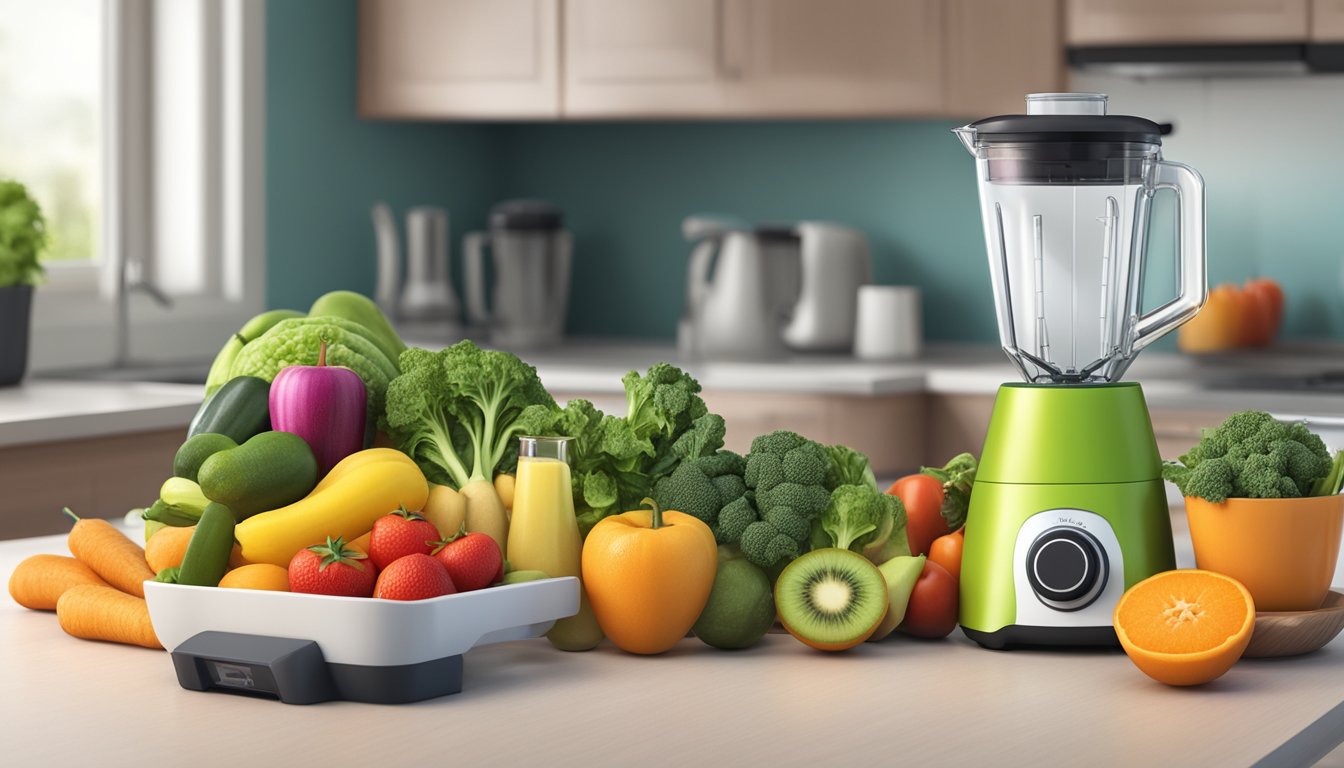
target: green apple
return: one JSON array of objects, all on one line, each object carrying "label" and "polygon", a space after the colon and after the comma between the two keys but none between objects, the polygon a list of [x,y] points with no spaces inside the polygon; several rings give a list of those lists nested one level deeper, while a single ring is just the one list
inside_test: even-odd
[{"label": "green apple", "polygon": [[904,618],[910,596],[917,581],[922,572],[926,557],[921,556],[899,556],[886,561],[877,567],[886,581],[889,603],[889,608],[886,615],[868,640],[870,642],[884,639],[901,623]]}]

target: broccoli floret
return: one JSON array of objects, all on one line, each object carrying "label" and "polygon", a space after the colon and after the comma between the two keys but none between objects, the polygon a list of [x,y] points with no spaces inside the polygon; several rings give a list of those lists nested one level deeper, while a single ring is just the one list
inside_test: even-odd
[{"label": "broccoli floret", "polygon": [[[743,479],[750,493],[743,497],[753,501],[758,520],[751,523],[742,531],[740,545],[745,556],[754,563],[768,569],[794,558],[808,546],[814,522],[826,508],[831,494],[825,486],[829,460],[824,447],[793,432],[778,431],[755,438],[746,459]],[[729,512],[726,508],[721,512],[720,532],[728,530],[721,520]],[[745,519],[745,514],[735,509],[736,520]],[[791,546],[784,546],[782,539],[791,542]],[[753,533],[749,543],[747,537],[748,532]],[[729,538],[723,543],[735,543]]]},{"label": "broccoli floret", "polygon": [[[829,546],[856,551],[861,551],[880,536],[889,537],[895,528],[894,516],[898,509],[899,499],[864,485],[841,485],[831,492],[828,503],[818,522],[829,538]],[[902,514],[901,533],[904,538],[904,520]]]},{"label": "broccoli floret", "polygon": [[1176,463],[1168,461],[1163,468],[1163,477],[1177,485],[1183,495],[1202,498],[1217,504],[1230,497],[1253,498],[1295,498],[1315,493],[1317,482],[1331,475],[1333,466],[1332,458],[1321,439],[1300,423],[1285,424],[1260,410],[1235,413],[1216,428],[1205,431],[1200,441]]},{"label": "broccoli floret", "polygon": [[653,498],[661,508],[681,511],[700,519],[712,528],[716,525],[721,510],[729,503],[743,496],[747,489],[740,475],[743,458],[729,451],[721,451],[716,454],[682,461],[670,475],[660,479],[654,484]]},{"label": "broccoli floret", "polygon": [[744,495],[726,505],[720,510],[717,523],[713,528],[717,543],[726,545],[738,544],[747,527],[759,520],[759,516],[749,497]]},{"label": "broccoli floret", "polygon": [[436,353],[412,347],[401,354],[401,373],[388,383],[385,415],[389,433],[400,449],[415,459],[430,479],[443,479],[460,489],[469,483],[490,482],[524,427],[518,421],[527,407],[538,404],[556,410],[556,404],[543,387],[534,368],[507,352],[480,349],[469,341],[462,341]]},{"label": "broccoli floret", "polygon": [[798,541],[782,533],[771,523],[764,521],[757,521],[748,525],[741,535],[740,546],[743,553],[751,562],[763,567],[770,567],[781,561],[789,561],[797,558],[800,553]]}]

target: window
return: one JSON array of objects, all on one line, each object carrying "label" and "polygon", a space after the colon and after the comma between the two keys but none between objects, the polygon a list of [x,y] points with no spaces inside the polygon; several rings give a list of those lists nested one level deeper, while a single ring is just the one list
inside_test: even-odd
[{"label": "window", "polygon": [[53,237],[45,259],[49,279],[35,294],[31,369],[36,370],[138,363],[209,362],[224,339],[264,306],[264,218],[263,159],[264,3],[247,0],[0,0],[0,175],[26,182],[46,212]]}]

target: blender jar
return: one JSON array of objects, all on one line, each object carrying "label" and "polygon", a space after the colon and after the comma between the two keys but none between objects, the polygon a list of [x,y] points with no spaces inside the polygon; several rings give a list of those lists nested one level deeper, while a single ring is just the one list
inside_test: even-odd
[{"label": "blender jar", "polygon": [[[977,160],[981,209],[1002,346],[1027,381],[1046,383],[1105,382],[1119,380],[1140,349],[1194,316],[1206,299],[1203,183],[1198,173],[1187,166],[1162,160],[1160,126],[1143,118],[1107,114],[1104,94],[1034,94],[1027,96],[1028,114],[987,118],[954,131]],[[1156,191],[1174,190],[1179,210],[1179,295],[1148,313],[1141,312],[1148,214]]]}]

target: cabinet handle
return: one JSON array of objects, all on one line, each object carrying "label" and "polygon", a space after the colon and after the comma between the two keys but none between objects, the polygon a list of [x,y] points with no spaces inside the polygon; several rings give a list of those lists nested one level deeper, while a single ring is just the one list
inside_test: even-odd
[{"label": "cabinet handle", "polygon": [[748,0],[718,0],[718,26],[719,72],[724,78],[737,79],[743,76],[746,65],[750,27]]}]

